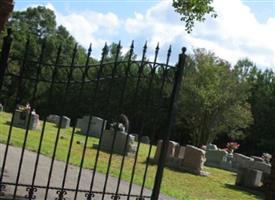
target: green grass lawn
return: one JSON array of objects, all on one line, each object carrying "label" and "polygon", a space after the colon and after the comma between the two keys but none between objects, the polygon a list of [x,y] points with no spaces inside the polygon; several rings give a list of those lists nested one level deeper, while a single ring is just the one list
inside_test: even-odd
[{"label": "green grass lawn", "polygon": [[[206,167],[206,171],[210,173],[210,176],[206,177],[195,176],[189,173],[176,171],[169,169],[165,169],[162,185],[161,192],[178,199],[187,200],[246,200],[263,199],[261,194],[239,188],[234,185],[236,176],[234,173],[214,168],[210,168]],[[53,123],[47,123],[42,145],[41,153],[47,156],[52,156],[57,129]],[[138,160],[134,179],[134,183],[138,184],[142,184],[145,166],[145,161],[148,154],[149,146],[142,143],[138,156]],[[60,135],[65,138],[59,140],[58,146],[56,154],[56,159],[65,161],[67,156],[70,138],[72,134],[72,128],[62,129]],[[71,164],[76,165],[80,165],[83,145],[79,144],[76,144],[76,141],[84,141],[86,136],[75,134],[70,161]],[[93,168],[96,152],[96,150],[92,148],[92,145],[98,143],[98,139],[89,136],[88,144],[84,164],[84,168]],[[2,112],[0,114],[0,143],[6,143],[7,139],[11,114]],[[34,131],[29,131],[26,148],[35,151],[37,150],[41,132],[41,130],[36,130]],[[25,133],[24,129],[14,127],[12,131],[11,144],[15,146],[22,146]],[[125,161],[122,179],[129,181],[131,177],[131,172],[133,164],[134,158],[133,156],[127,156]],[[111,165],[110,175],[118,177],[122,156],[114,154]],[[108,153],[100,152],[100,154],[97,171],[102,173],[106,173],[109,155]],[[146,188],[152,188],[153,186],[154,178],[157,167],[154,165],[149,165],[146,183]],[[155,148],[154,146],[150,157],[153,157],[155,152]]]}]

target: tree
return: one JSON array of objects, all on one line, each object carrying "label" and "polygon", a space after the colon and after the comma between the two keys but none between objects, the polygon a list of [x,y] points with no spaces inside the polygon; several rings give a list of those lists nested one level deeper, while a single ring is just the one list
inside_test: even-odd
[{"label": "tree", "polygon": [[[14,37],[11,50],[11,56],[13,60],[8,69],[17,74],[22,66],[20,62],[24,57],[26,42],[28,38],[30,40],[24,74],[29,77],[35,78],[38,66],[35,62],[39,60],[43,44],[46,43],[42,63],[55,63],[58,48],[61,44],[62,50],[60,55],[59,64],[70,66],[72,59],[73,51],[77,42],[66,29],[64,26],[56,26],[56,17],[53,11],[39,5],[38,7],[28,8],[24,11],[18,11],[14,12],[9,22],[9,26],[12,28]],[[36,108],[43,116],[47,112],[53,112],[60,107],[57,105],[50,106],[52,110],[44,109],[48,102],[49,84],[41,82],[36,93]],[[35,81],[23,80],[22,84],[23,86],[19,96],[21,97],[20,102],[24,103],[24,102],[29,101],[32,96],[35,83]],[[10,101],[7,102],[11,105],[5,108],[12,108],[12,99],[15,99],[15,90],[17,83],[16,78],[14,81],[11,76],[11,80],[6,80],[6,87],[8,87],[9,97]],[[86,61],[86,50],[78,44],[77,46],[77,52],[75,58],[75,65],[84,65]],[[42,65],[43,70],[40,75],[40,79],[47,77],[48,81],[52,78],[53,69],[46,65]],[[58,69],[57,76],[58,80],[66,80],[69,71],[62,67]],[[65,86],[60,84],[54,88],[57,88],[53,95],[53,98],[58,99],[64,90]],[[82,75],[81,70],[74,70],[74,77],[80,79]],[[79,85],[71,90],[78,91],[80,86]],[[75,100],[71,97],[67,99],[70,102]],[[95,62],[92,58],[91,61]]]},{"label": "tree", "polygon": [[175,9],[175,11],[182,15],[181,20],[185,22],[185,24],[186,30],[189,34],[194,26],[195,21],[204,21],[205,19],[205,15],[209,13],[211,17],[216,17],[217,15],[212,5],[210,4],[214,1],[212,0],[173,0],[173,6]]},{"label": "tree", "polygon": [[238,75],[235,70],[230,69],[230,65],[225,61],[217,57],[212,53],[202,49],[198,49],[194,51],[194,55],[189,56],[189,60],[185,72],[182,91],[182,97],[179,105],[179,116],[177,121],[178,131],[188,131],[192,143],[197,146],[210,143],[220,134],[226,134],[233,138],[238,138],[243,136],[243,130],[248,127],[252,120],[250,109],[250,105],[246,102],[249,94],[249,88],[247,83],[239,81]]},{"label": "tree", "polygon": [[275,150],[274,146],[275,146],[275,115],[274,117],[275,109],[275,75],[273,71],[269,70],[261,71],[257,70],[256,76],[253,74],[251,74],[251,80],[250,82],[252,87],[251,90],[251,95],[249,99],[254,120],[254,124],[250,128],[250,135],[248,139],[250,145],[254,146],[253,150],[258,154],[265,152],[265,151],[271,153]]}]

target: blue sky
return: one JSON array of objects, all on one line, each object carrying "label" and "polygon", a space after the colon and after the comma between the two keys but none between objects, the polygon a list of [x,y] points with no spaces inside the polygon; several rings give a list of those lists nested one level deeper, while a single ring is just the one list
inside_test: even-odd
[{"label": "blue sky", "polygon": [[27,0],[17,0],[15,3],[15,10],[22,10],[29,6],[44,5],[55,11],[57,18],[57,23],[65,26],[82,46],[87,47],[91,41],[94,47],[94,55],[98,56],[105,41],[109,43],[121,40],[125,52],[130,44],[131,40],[135,40],[136,52],[140,56],[144,42],[147,41],[151,50],[148,56],[153,58],[153,49],[159,41],[161,49],[160,61],[165,60],[166,51],[171,43],[173,49],[172,62],[176,62],[177,56],[182,46],[186,46],[190,54],[194,48],[205,48],[216,53],[216,55],[229,61],[233,64],[240,58],[248,57],[262,68],[275,68],[275,0],[214,0],[213,4],[219,17],[215,19],[208,18],[205,23],[197,23],[195,29],[191,34],[187,34],[184,30],[184,24],[180,20],[179,15],[173,11],[171,4],[172,0],[66,0],[33,1]]}]

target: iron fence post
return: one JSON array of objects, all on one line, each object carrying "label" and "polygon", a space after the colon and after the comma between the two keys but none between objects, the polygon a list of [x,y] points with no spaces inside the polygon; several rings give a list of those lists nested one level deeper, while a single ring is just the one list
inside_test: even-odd
[{"label": "iron fence post", "polygon": [[169,107],[168,118],[168,123],[167,132],[163,141],[161,148],[160,156],[159,158],[157,171],[156,175],[153,189],[152,193],[151,200],[158,200],[159,196],[160,190],[165,164],[166,156],[168,148],[169,141],[172,133],[172,129],[174,121],[175,121],[175,117],[177,105],[177,100],[179,95],[183,74],[185,63],[186,56],[185,51],[186,53],[186,48],[184,47],[181,54],[179,54],[179,60],[176,71],[175,75],[175,79]]},{"label": "iron fence post", "polygon": [[[4,37],[2,47],[1,57],[0,64],[0,91],[1,91],[4,78],[4,75],[7,67],[7,63],[9,55],[9,53],[12,41],[12,32],[10,28],[8,30],[8,35]],[[2,185],[2,180],[4,171],[5,170],[1,169],[0,174],[0,192],[5,189],[5,185],[3,183]]]},{"label": "iron fence post", "polygon": [[7,31],[8,35],[4,37],[2,47],[1,57],[0,64],[0,90],[1,90],[4,78],[4,76],[8,63],[8,59],[11,45],[12,41],[12,31],[10,27]]}]

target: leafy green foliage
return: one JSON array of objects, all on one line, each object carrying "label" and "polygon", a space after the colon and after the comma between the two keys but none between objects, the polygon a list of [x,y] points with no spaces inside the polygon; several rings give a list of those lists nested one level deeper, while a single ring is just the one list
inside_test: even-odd
[{"label": "leafy green foliage", "polygon": [[275,110],[275,75],[273,71],[269,70],[262,71],[255,68],[254,64],[250,65],[252,69],[249,74],[248,79],[249,84],[250,82],[251,88],[251,92],[250,97],[248,102],[251,104],[251,110],[253,115],[254,121],[249,130],[250,135],[244,143],[248,146],[252,146],[252,153],[260,154],[266,151],[270,153],[275,150],[275,114],[274,116]]},{"label": "leafy green foliage", "polygon": [[217,15],[212,5],[210,4],[214,1],[212,0],[173,0],[173,6],[175,9],[175,11],[182,15],[181,20],[185,22],[185,24],[186,30],[189,34],[194,26],[195,21],[204,21],[205,19],[205,15],[209,13],[211,17],[216,17]]},{"label": "leafy green foliage", "polygon": [[197,49],[190,58],[185,72],[182,93],[182,98],[180,101],[180,109],[178,123],[178,127],[186,133],[187,131],[191,138],[192,143],[198,146],[212,142],[218,134],[230,134],[232,138],[237,138],[243,135],[242,130],[246,128],[252,121],[251,113],[249,104],[246,101],[248,97],[249,88],[247,83],[238,81],[238,75],[235,71],[230,69],[230,65],[213,54],[202,49]]}]

